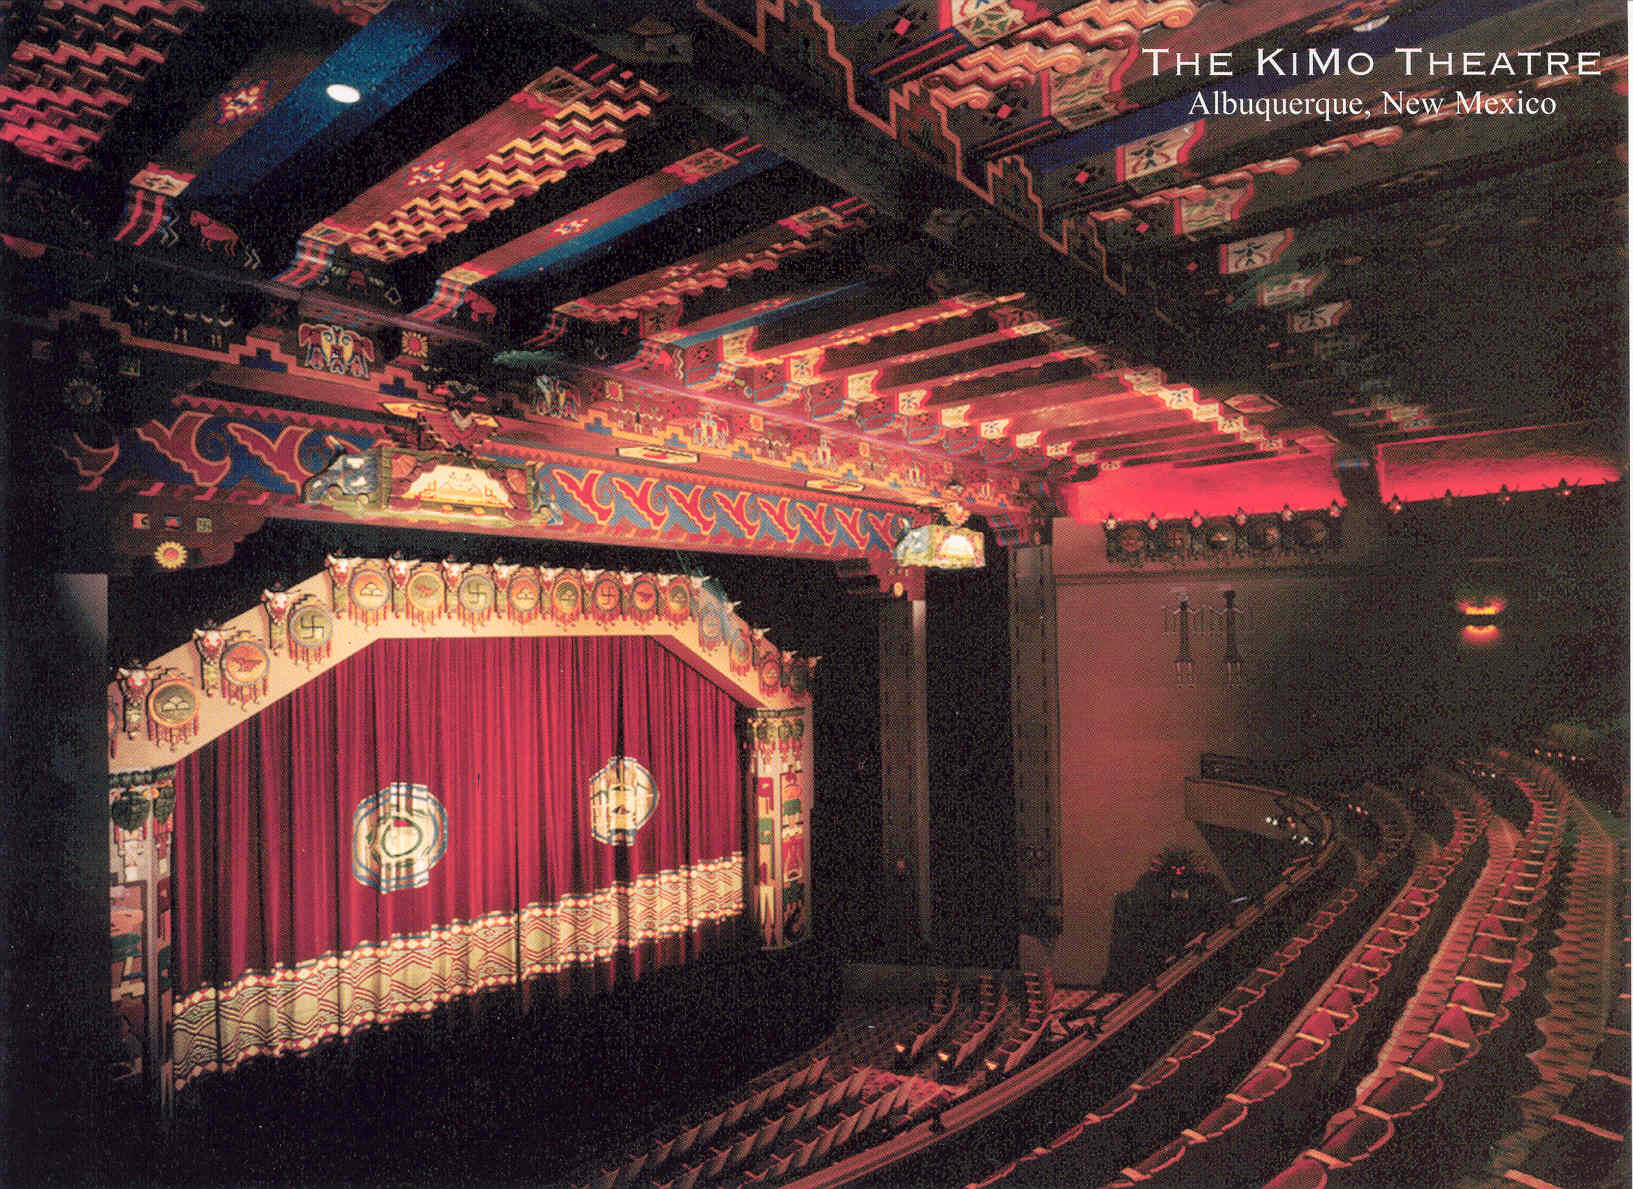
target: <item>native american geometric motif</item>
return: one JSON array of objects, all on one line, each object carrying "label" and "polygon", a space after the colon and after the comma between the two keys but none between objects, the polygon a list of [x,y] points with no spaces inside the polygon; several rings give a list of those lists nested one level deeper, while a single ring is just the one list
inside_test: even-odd
[{"label": "native american geometric motif", "polygon": [[1118,181],[1130,181],[1146,175],[1156,173],[1185,163],[1205,131],[1205,121],[1199,120],[1140,139],[1118,147],[1116,154],[1116,177]]},{"label": "native american geometric motif", "polygon": [[1278,260],[1294,240],[1294,230],[1290,228],[1285,230],[1220,245],[1220,275],[1228,275],[1255,270],[1266,266]]},{"label": "native american geometric motif", "polygon": [[424,933],[394,937],[292,965],[245,973],[224,987],[203,987],[176,1004],[174,1019],[175,1084],[179,1088],[205,1072],[228,1070],[255,1056],[306,1052],[325,1040],[434,1009],[458,997],[489,987],[514,984],[518,977],[517,940],[519,935],[522,978],[602,961],[641,942],[683,934],[706,922],[731,919],[743,913],[742,853],[730,856],[545,903],[528,904],[520,913],[500,912],[437,927]]},{"label": "native american geometric motif", "polygon": [[258,117],[266,111],[265,105],[270,83],[268,79],[262,78],[229,89],[216,97],[215,123],[221,125]]},{"label": "native american geometric motif", "polygon": [[229,701],[246,703],[262,696],[266,692],[271,660],[267,647],[251,637],[244,635],[228,643],[220,658],[220,671],[225,694]]},{"label": "native american geometric motif", "polygon": [[309,596],[301,602],[289,616],[287,634],[290,656],[299,663],[310,666],[328,657],[334,629],[334,618],[331,612]]},{"label": "native american geometric motif", "polygon": [[398,781],[361,800],[354,811],[351,852],[354,878],[361,884],[386,893],[425,886],[429,881],[431,870],[444,855],[449,838],[446,811],[426,785]]},{"label": "native american geometric motif", "polygon": [[1307,311],[1291,314],[1289,318],[1289,328],[1291,333],[1308,333],[1328,329],[1336,325],[1350,311],[1351,303],[1346,301],[1323,304]]},{"label": "native american geometric motif", "polygon": [[199,693],[191,680],[178,673],[170,673],[155,681],[147,698],[147,721],[149,737],[173,747],[193,737],[198,732]]},{"label": "native american geometric motif", "polygon": [[302,367],[360,379],[368,379],[375,358],[375,348],[371,339],[344,326],[325,323],[301,323],[298,332],[298,343],[304,351]]},{"label": "native american geometric motif", "polygon": [[648,770],[631,757],[614,757],[592,777],[589,785],[592,837],[607,845],[632,846],[639,830],[649,820],[657,805],[659,792]]},{"label": "native american geometric motif", "polygon": [[1173,203],[1175,235],[1195,234],[1234,221],[1253,195],[1253,186],[1250,182],[1239,186],[1223,186],[1205,190],[1198,194],[1187,194],[1176,197]]},{"label": "native american geometric motif", "polygon": [[1255,291],[1255,304],[1261,308],[1268,308],[1300,302],[1308,298],[1328,275],[1324,269],[1311,273],[1300,272],[1261,281]]}]

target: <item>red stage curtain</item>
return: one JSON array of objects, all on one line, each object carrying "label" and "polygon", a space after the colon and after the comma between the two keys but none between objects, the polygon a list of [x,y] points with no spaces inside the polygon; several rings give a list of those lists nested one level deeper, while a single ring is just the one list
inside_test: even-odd
[{"label": "red stage curtain", "polygon": [[[733,702],[725,692],[650,638],[524,638],[381,640],[245,722],[178,765],[175,858],[177,1004],[175,1030],[176,1082],[262,1054],[298,1051],[361,1026],[423,1011],[461,995],[542,975],[591,970],[601,979],[687,959],[736,926],[743,910],[742,806]],[[608,765],[626,787],[655,789],[656,804],[632,834],[597,841],[591,788]]]}]

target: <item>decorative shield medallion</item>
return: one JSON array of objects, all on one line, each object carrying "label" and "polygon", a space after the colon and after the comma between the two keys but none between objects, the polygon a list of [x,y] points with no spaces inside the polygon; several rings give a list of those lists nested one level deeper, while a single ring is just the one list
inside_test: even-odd
[{"label": "decorative shield medallion", "polygon": [[611,845],[632,845],[639,830],[650,818],[658,802],[658,791],[649,772],[631,757],[614,757],[590,780],[591,832],[595,840]]},{"label": "decorative shield medallion", "polygon": [[1277,548],[1281,541],[1281,530],[1276,520],[1268,517],[1254,519],[1248,523],[1246,536],[1249,544],[1256,549],[1266,551]]},{"label": "decorative shield medallion", "polygon": [[314,600],[302,603],[290,616],[288,628],[289,651],[292,658],[303,665],[311,665],[329,656],[335,621],[329,611]]},{"label": "decorative shield medallion", "polygon": [[267,648],[254,639],[241,637],[228,645],[222,654],[220,665],[225,697],[231,702],[245,704],[263,695],[267,689],[271,657]]},{"label": "decorative shield medallion", "polygon": [[149,737],[173,746],[192,737],[198,730],[199,697],[197,690],[189,680],[179,674],[170,674],[154,683],[147,700]]},{"label": "decorative shield medallion", "polygon": [[760,688],[761,692],[767,694],[773,693],[783,686],[784,676],[780,655],[776,649],[767,647],[761,653],[756,662]]},{"label": "decorative shield medallion", "polygon": [[440,617],[444,613],[445,599],[445,587],[441,575],[432,569],[426,568],[415,572],[408,581],[406,595],[410,617],[418,623],[427,624]]},{"label": "decorative shield medallion", "polygon": [[126,834],[135,834],[147,823],[152,811],[152,805],[143,788],[126,786],[110,796],[110,816],[116,828]]},{"label": "decorative shield medallion", "polygon": [[1295,535],[1300,545],[1310,549],[1320,549],[1328,544],[1332,536],[1330,518],[1324,514],[1301,517],[1295,524]]},{"label": "decorative shield medallion", "polygon": [[1127,525],[1120,529],[1113,539],[1117,551],[1126,557],[1135,557],[1142,553],[1147,543],[1146,531],[1142,527],[1135,525]]},{"label": "decorative shield medallion", "polygon": [[446,852],[448,833],[447,815],[439,800],[422,784],[395,782],[378,792],[361,800],[354,813],[352,840],[353,873],[358,882],[385,893],[426,886],[432,869]]},{"label": "decorative shield medallion", "polygon": [[456,595],[461,620],[467,623],[478,624],[486,621],[493,612],[496,604],[496,590],[493,580],[486,573],[467,573],[457,587]]},{"label": "decorative shield medallion", "polygon": [[350,583],[350,603],[355,612],[356,618],[367,624],[378,624],[384,617],[391,598],[391,587],[387,577],[383,571],[373,568],[360,568],[354,574]]},{"label": "decorative shield medallion", "polygon": [[651,575],[640,575],[631,581],[628,591],[629,615],[638,623],[645,624],[651,622],[656,616],[661,596],[656,580]]},{"label": "decorative shield medallion", "polygon": [[802,658],[795,661],[789,668],[788,681],[790,692],[797,697],[805,697],[810,691],[810,671],[808,662]]},{"label": "decorative shield medallion", "polygon": [[725,640],[725,622],[723,612],[719,606],[711,602],[698,605],[696,610],[699,641],[705,649],[711,651]]},{"label": "decorative shield medallion", "polygon": [[1188,525],[1181,522],[1164,526],[1161,539],[1162,547],[1167,551],[1177,553],[1188,552],[1191,542],[1191,535]]},{"label": "decorative shield medallion", "polygon": [[520,622],[528,622],[536,615],[543,597],[538,576],[530,571],[522,571],[512,579],[508,593],[509,604],[513,618]]},{"label": "decorative shield medallion", "polygon": [[582,609],[583,597],[581,582],[576,574],[569,572],[558,576],[554,581],[551,592],[552,615],[558,622],[569,623],[577,620]]},{"label": "decorative shield medallion", "polygon": [[1230,548],[1235,542],[1236,536],[1233,526],[1226,520],[1209,521],[1205,529],[1205,541],[1210,550],[1217,552]]},{"label": "decorative shield medallion", "polygon": [[692,615],[692,593],[690,583],[686,578],[677,577],[670,581],[665,589],[663,603],[665,616],[671,623],[682,624]]},{"label": "decorative shield medallion", "polygon": [[752,647],[746,634],[739,631],[732,635],[729,642],[728,659],[732,671],[739,675],[748,673],[754,666]]},{"label": "decorative shield medallion", "polygon": [[612,573],[603,573],[594,580],[589,589],[591,613],[596,621],[604,624],[612,622],[621,614],[623,602],[623,585],[619,576]]}]

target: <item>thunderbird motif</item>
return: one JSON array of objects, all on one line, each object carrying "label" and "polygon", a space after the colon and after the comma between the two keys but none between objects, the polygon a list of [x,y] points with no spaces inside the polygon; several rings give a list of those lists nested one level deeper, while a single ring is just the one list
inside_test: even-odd
[{"label": "thunderbird motif", "polygon": [[375,357],[375,349],[371,339],[348,328],[334,324],[301,323],[297,340],[304,353],[303,367],[361,379],[368,379]]}]

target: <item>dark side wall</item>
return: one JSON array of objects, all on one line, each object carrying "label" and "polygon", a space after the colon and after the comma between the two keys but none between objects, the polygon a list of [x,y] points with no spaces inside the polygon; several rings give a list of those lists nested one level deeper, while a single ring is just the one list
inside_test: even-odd
[{"label": "dark side wall", "polygon": [[[1426,761],[1523,737],[1561,719],[1627,724],[1627,608],[1625,487],[1566,509],[1541,503],[1511,508],[1431,509],[1412,518],[1346,522],[1346,551],[1336,560],[1298,565],[1128,569],[1107,561],[1102,528],[1057,520],[1054,541],[1059,643],[1061,856],[1065,925],[1053,951],[1057,976],[1066,982],[1099,980],[1105,972],[1115,895],[1130,888],[1157,851],[1175,844],[1208,853],[1203,837],[1184,816],[1182,790],[1206,751],[1249,757],[1280,773],[1287,787],[1320,793],[1409,770]],[[1194,684],[1183,685],[1175,664],[1179,643],[1166,617],[1184,591],[1193,610],[1220,609],[1229,588],[1242,612],[1240,677],[1226,677],[1223,633],[1192,636]],[[1497,596],[1507,600],[1494,632],[1470,638],[1457,602]]]}]

